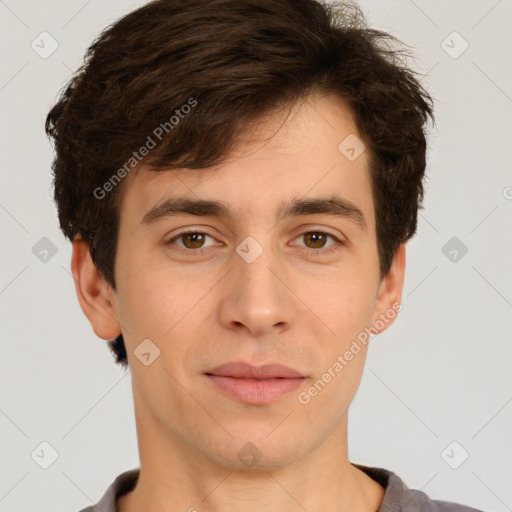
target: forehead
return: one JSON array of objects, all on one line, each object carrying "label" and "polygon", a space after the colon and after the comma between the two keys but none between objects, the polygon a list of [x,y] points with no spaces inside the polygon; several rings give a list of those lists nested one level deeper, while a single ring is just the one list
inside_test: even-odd
[{"label": "forehead", "polygon": [[141,163],[126,179],[121,207],[121,220],[133,225],[139,224],[150,209],[168,198],[216,199],[228,204],[236,219],[242,220],[247,217],[260,219],[267,215],[274,215],[278,206],[282,209],[283,204],[292,198],[325,196],[335,194],[342,196],[365,212],[365,216],[373,220],[373,201],[368,166],[369,158],[359,135],[351,112],[342,100],[332,95],[310,97],[296,105],[285,120],[281,111],[268,114],[256,121],[241,134],[225,160],[216,166],[205,169],[150,170]]}]

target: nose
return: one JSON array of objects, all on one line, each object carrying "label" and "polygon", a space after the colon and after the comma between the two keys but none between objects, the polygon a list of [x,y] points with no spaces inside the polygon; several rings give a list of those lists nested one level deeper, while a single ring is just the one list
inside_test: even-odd
[{"label": "nose", "polygon": [[237,254],[234,257],[233,268],[228,277],[220,308],[220,321],[225,328],[246,331],[254,336],[279,333],[288,330],[294,321],[297,310],[297,299],[291,291],[291,283],[287,282],[286,272],[283,271],[282,265],[272,254],[271,250],[265,250],[253,261],[249,263]]}]

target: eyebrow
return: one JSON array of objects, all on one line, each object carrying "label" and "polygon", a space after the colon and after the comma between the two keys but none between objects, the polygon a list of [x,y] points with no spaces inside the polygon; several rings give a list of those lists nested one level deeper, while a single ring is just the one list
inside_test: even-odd
[{"label": "eyebrow", "polygon": [[[367,224],[361,209],[348,200],[336,195],[323,198],[297,198],[287,203],[282,201],[276,212],[276,223],[286,218],[315,214],[321,214],[344,218],[352,221],[366,230]],[[219,201],[200,199],[182,198],[169,198],[151,208],[143,217],[141,224],[150,225],[164,218],[179,215],[210,216],[229,220],[235,216],[227,204]]]}]

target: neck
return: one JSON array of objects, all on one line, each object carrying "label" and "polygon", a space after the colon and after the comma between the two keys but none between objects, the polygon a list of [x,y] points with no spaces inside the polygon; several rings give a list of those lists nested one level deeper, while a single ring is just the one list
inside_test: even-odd
[{"label": "neck", "polygon": [[243,510],[247,512],[294,512],[298,510],[313,512],[332,510],[339,512],[376,512],[384,497],[384,488],[360,470],[350,464],[347,451],[347,419],[319,446],[302,457],[285,464],[259,464],[251,469],[244,469],[209,458],[177,436],[172,434],[146,412],[138,415],[136,406],[136,419],[140,458],[140,474],[135,489],[120,497],[117,504],[119,512],[152,512],[169,511],[212,512],[216,511],[233,512]]}]

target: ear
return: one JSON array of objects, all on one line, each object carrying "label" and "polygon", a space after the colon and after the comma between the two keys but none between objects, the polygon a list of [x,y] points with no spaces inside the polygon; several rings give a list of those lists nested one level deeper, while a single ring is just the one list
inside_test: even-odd
[{"label": "ear", "polygon": [[379,286],[374,312],[372,326],[373,333],[380,333],[386,330],[394,321],[398,313],[402,308],[401,302],[403,289],[406,259],[406,254],[405,243],[402,243],[397,250],[388,273],[382,280]]},{"label": "ear", "polygon": [[94,333],[102,339],[109,340],[117,337],[121,332],[115,305],[115,293],[112,288],[104,279],[93,262],[89,249],[89,242],[77,237],[73,242],[71,268],[74,279],[77,296],[82,310],[90,322]]}]

